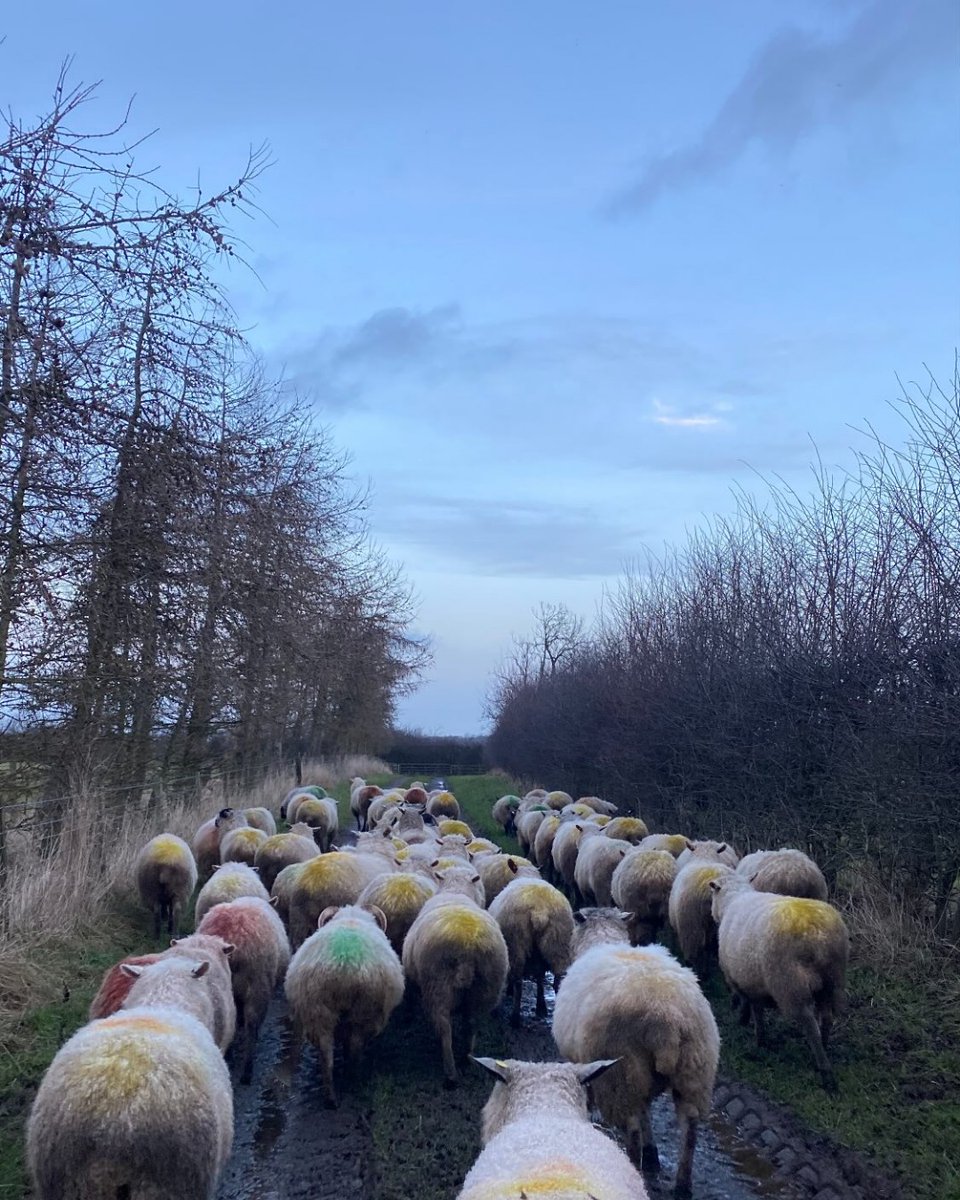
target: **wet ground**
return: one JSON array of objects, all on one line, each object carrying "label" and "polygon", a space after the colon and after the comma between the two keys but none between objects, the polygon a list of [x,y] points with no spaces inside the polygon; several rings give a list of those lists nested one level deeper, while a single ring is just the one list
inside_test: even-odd
[{"label": "wet ground", "polygon": [[[413,997],[407,997],[353,1079],[342,1079],[340,1109],[325,1109],[317,1082],[317,1064],[313,1048],[296,1046],[282,995],[278,993],[260,1036],[252,1084],[236,1088],[235,1149],[222,1178],[217,1200],[291,1200],[301,1197],[317,1200],[453,1200],[479,1148],[479,1116],[490,1090],[489,1077],[468,1065],[456,1091],[443,1089],[438,1049]],[[701,1131],[694,1167],[694,1195],[700,1200],[753,1200],[756,1196],[787,1198],[784,1184],[772,1178],[772,1169],[739,1139],[731,1126],[717,1119]],[[532,984],[524,998],[524,1029],[511,1030],[501,1010],[480,1031],[477,1053],[542,1060],[556,1056],[548,1019],[534,1018]],[[654,1124],[663,1166],[660,1176],[646,1178],[651,1200],[670,1197],[676,1160],[676,1129],[670,1102],[662,1097],[655,1105]]]}]

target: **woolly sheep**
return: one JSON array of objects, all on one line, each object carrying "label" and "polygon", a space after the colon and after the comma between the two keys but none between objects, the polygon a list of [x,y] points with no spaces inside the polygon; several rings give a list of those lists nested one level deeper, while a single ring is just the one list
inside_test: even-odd
[{"label": "woolly sheep", "polygon": [[481,876],[472,865],[458,865],[435,871],[432,875],[440,893],[460,895],[471,899],[481,908],[486,906],[486,893]]},{"label": "woolly sheep", "polygon": [[690,861],[695,858],[711,862],[718,862],[735,869],[739,861],[739,856],[734,848],[726,842],[705,841],[690,841],[678,858],[678,866],[682,868]]},{"label": "woolly sheep", "polygon": [[217,1179],[233,1145],[233,1101],[229,1073],[205,1026],[185,1012],[163,1008],[128,1009],[84,1026],[59,1050],[40,1084],[27,1126],[26,1156],[37,1200],[62,1200],[69,1196],[140,1196],[148,1193],[152,1200],[206,1200],[214,1195]]},{"label": "woolly sheep", "polygon": [[285,808],[284,818],[292,825],[302,820],[300,813],[303,806],[319,799],[312,791],[301,789],[288,798]]},{"label": "woolly sheep", "polygon": [[460,819],[461,813],[460,806],[454,795],[448,791],[443,791],[429,799],[426,806],[427,813],[437,819],[441,818]]},{"label": "woolly sheep", "polygon": [[540,873],[536,866],[527,859],[520,856],[504,855],[489,855],[475,860],[474,865],[482,880],[488,907],[502,890],[516,878],[525,878],[540,879]]},{"label": "woolly sheep", "polygon": [[198,986],[198,982],[211,970],[210,959],[203,957],[192,959],[182,954],[161,956],[155,963],[146,965],[124,964],[120,970],[131,979],[131,986],[120,1010],[148,1007],[172,1008],[188,1013],[205,1026],[212,1038],[217,1036],[217,1006],[214,991],[206,985]]},{"label": "woolly sheep", "polygon": [[289,808],[292,801],[298,797],[312,796],[316,798],[324,798],[327,794],[326,790],[316,785],[300,785],[288,791],[280,806],[280,817],[293,825],[295,819],[290,815]]},{"label": "woolly sheep", "polygon": [[[576,957],[560,987],[554,1009],[553,1034],[560,1052],[567,1058],[583,1064],[601,1058],[621,1058],[617,1070],[595,1082],[594,1098],[605,1119],[625,1131],[629,1156],[647,1170],[658,1169],[659,1157],[650,1120],[650,1103],[656,1095],[669,1090],[675,1106],[680,1142],[674,1195],[690,1196],[693,1157],[699,1121],[708,1118],[719,1055],[719,1036],[713,1015],[693,972],[682,965],[662,946],[629,947],[625,925],[613,941],[591,945]],[[592,909],[577,915],[581,922],[590,923]]]},{"label": "woolly sheep", "polygon": [[547,881],[532,879],[514,879],[492,902],[489,911],[500,927],[508,950],[509,967],[506,991],[513,1001],[511,1024],[519,1025],[524,974],[532,974],[536,984],[536,1016],[547,1016],[544,981],[545,970],[551,970],[556,988],[559,978],[568,968],[573,930],[573,913],[568,900]]},{"label": "woolly sheep", "polygon": [[230,960],[234,947],[219,937],[207,934],[195,933],[184,938],[174,940],[162,958],[185,957],[191,960],[209,963],[209,971],[202,976],[202,983],[210,992],[213,1002],[213,1021],[212,1032],[214,1040],[222,1052],[226,1051],[234,1038],[236,1023],[236,1010],[232,990],[232,980]]},{"label": "woolly sheep", "polygon": [[573,798],[567,792],[558,790],[548,793],[543,802],[548,807],[559,811],[567,805],[573,803]]},{"label": "woolly sheep", "polygon": [[492,818],[503,830],[505,834],[510,835],[514,834],[517,812],[521,803],[520,797],[512,794],[507,794],[499,798],[492,807]]},{"label": "woolly sheep", "polygon": [[269,837],[277,833],[275,817],[267,808],[260,806],[244,809],[244,814],[248,825],[254,828],[259,829]]},{"label": "woolly sheep", "polygon": [[380,855],[333,850],[309,861],[295,878],[288,894],[290,940],[295,950],[315,930],[321,913],[328,908],[355,904],[366,885],[392,868]]},{"label": "woolly sheep", "polygon": [[419,988],[422,1006],[440,1041],[446,1087],[457,1083],[453,1023],[458,1014],[462,1017],[463,1040],[467,1054],[472,1052],[477,1019],[483,1013],[492,1011],[502,998],[508,969],[507,947],[497,922],[488,913],[466,897],[442,892],[426,903],[408,932],[403,948],[402,958],[404,973]]},{"label": "woolly sheep", "polygon": [[575,896],[575,866],[581,842],[584,838],[599,835],[600,831],[597,826],[584,822],[562,822],[555,833],[551,853],[557,884],[563,886],[569,896]]},{"label": "woolly sheep", "polygon": [[266,841],[268,836],[265,831],[256,827],[251,826],[229,830],[220,840],[220,858],[221,864],[232,862],[241,862],[253,867],[259,847]]},{"label": "woolly sheep", "polygon": [[475,1062],[498,1079],[482,1114],[483,1149],[467,1175],[457,1200],[488,1200],[492,1197],[601,1197],[605,1200],[648,1200],[642,1178],[616,1143],[591,1124],[585,1088],[611,1067],[616,1075],[615,1059],[582,1064],[542,1063],[476,1058]]},{"label": "woolly sheep", "polygon": [[306,826],[294,826],[290,832],[276,835],[267,839],[258,850],[254,864],[265,887],[272,888],[275,880],[284,867],[309,860],[319,855],[320,851],[313,839],[311,830]]},{"label": "woolly sheep", "polygon": [[366,1042],[379,1034],[404,995],[404,975],[398,958],[382,930],[387,922],[378,909],[372,913],[353,905],[328,909],[321,914],[318,930],[305,940],[291,960],[285,979],[285,992],[297,1022],[320,1056],[322,1084],[327,1104],[333,1107],[337,1103],[333,1077],[334,1040],[341,1033],[349,1058],[356,1059]]},{"label": "woolly sheep", "polygon": [[554,877],[554,870],[552,858],[552,849],[554,837],[562,819],[557,814],[550,814],[541,822],[536,834],[531,852],[531,858],[536,864],[544,877],[552,881]]},{"label": "woolly sheep", "polygon": [[565,819],[571,818],[582,819],[588,819],[598,815],[595,810],[586,804],[576,802],[564,806],[559,815]]},{"label": "woolly sheep", "polygon": [[638,844],[638,848],[646,850],[662,850],[671,854],[674,858],[678,858],[688,847],[689,839],[683,834],[652,834],[642,839]]},{"label": "woolly sheep", "polygon": [[195,907],[195,919],[198,926],[205,914],[215,905],[232,901],[244,896],[252,896],[269,901],[270,895],[257,871],[244,863],[232,862],[219,865],[198,895]]},{"label": "woolly sheep", "polygon": [[332,799],[311,797],[300,804],[297,809],[297,821],[310,827],[313,831],[313,836],[323,853],[330,849],[338,829],[338,814],[336,805]]},{"label": "woolly sheep", "polygon": [[617,815],[618,811],[618,807],[612,803],[595,796],[587,795],[579,798],[577,802],[581,804],[587,805],[599,814],[613,817]]},{"label": "woolly sheep", "polygon": [[197,932],[220,937],[234,947],[230,960],[232,989],[236,1007],[238,1042],[237,1053],[241,1083],[248,1083],[251,1078],[256,1035],[264,1019],[274,989],[283,977],[290,960],[290,946],[283,924],[269,902],[256,897],[243,897],[232,902],[216,905],[204,917]]},{"label": "woolly sheep", "polygon": [[276,877],[270,891],[271,902],[285,926],[289,926],[289,906],[290,894],[297,876],[306,864],[305,862],[291,864],[280,871]]},{"label": "woolly sheep", "polygon": [[192,844],[192,848],[198,870],[199,880],[205,883],[220,860],[220,839],[231,829],[240,828],[246,825],[246,818],[242,812],[238,812],[226,806],[218,814],[202,824],[195,833]]},{"label": "woolly sheep", "polygon": [[736,872],[749,880],[756,891],[828,901],[828,890],[826,881],[818,865],[799,849],[783,848],[776,851],[759,851],[748,855],[737,864]]},{"label": "woolly sheep", "polygon": [[603,828],[604,836],[624,840],[636,845],[644,838],[648,836],[648,830],[646,824],[639,817],[619,816],[610,820]]},{"label": "woolly sheep", "polygon": [[831,1092],[837,1091],[836,1078],[825,1052],[834,1018],[843,1000],[850,939],[843,919],[835,907],[818,900],[758,892],[746,880],[732,871],[712,883],[714,916],[719,928],[719,953],[721,970],[734,996],[739,998],[742,1023],[746,1024],[753,1013],[758,1045],[764,1044],[763,1005],[772,1001],[784,1017],[799,1025],[812,1051],[824,1087]]},{"label": "woolly sheep", "polygon": [[610,887],[613,873],[628,851],[633,848],[630,842],[599,836],[581,842],[575,866],[575,883],[585,903],[608,907],[612,902]]},{"label": "woolly sheep", "polygon": [[162,957],[159,952],[140,955],[131,955],[117,962],[105,972],[99,988],[90,1005],[88,1012],[88,1020],[94,1020],[109,1016],[120,1008],[134,983],[134,978],[123,971],[125,965],[145,966],[157,961]]},{"label": "woolly sheep", "polygon": [[184,840],[170,833],[164,833],[152,838],[140,851],[135,862],[135,879],[142,901],[154,915],[154,937],[159,937],[162,922],[166,921],[168,934],[176,932],[180,914],[192,895],[198,876],[197,865],[190,848]]},{"label": "woolly sheep", "polygon": [[358,831],[367,830],[367,816],[370,805],[374,798],[382,794],[382,790],[374,785],[367,785],[360,779],[360,786],[351,789],[350,800],[350,809],[356,820]]},{"label": "woolly sheep", "polygon": [[386,922],[385,932],[395,951],[399,954],[407,933],[423,906],[438,890],[437,882],[432,878],[412,872],[399,872],[381,875],[366,885],[357,900],[358,906],[370,909],[376,907],[383,912]]},{"label": "woolly sheep", "polygon": [[550,809],[544,805],[539,805],[518,814],[516,821],[516,837],[522,852],[528,855],[533,844],[540,825],[550,813]]},{"label": "woolly sheep", "polygon": [[671,888],[668,904],[668,920],[676,936],[682,958],[702,974],[710,970],[716,957],[717,939],[716,924],[713,919],[711,882],[732,872],[732,868],[716,861],[706,861],[693,856],[684,867],[678,862],[678,871]]},{"label": "woolly sheep", "polygon": [[388,793],[374,798],[370,803],[367,814],[367,823],[368,829],[376,829],[385,821],[399,816],[401,801],[397,795]]},{"label": "woolly sheep", "polygon": [[628,852],[616,868],[611,879],[611,895],[615,906],[630,913],[628,925],[631,943],[635,945],[647,944],[654,941],[666,918],[670,892],[677,873],[676,859],[665,851],[646,851],[637,847]]},{"label": "woolly sheep", "polygon": [[441,837],[450,836],[462,836],[465,840],[465,844],[473,839],[473,832],[468,824],[461,820],[449,818],[443,818],[438,823],[438,830]]},{"label": "woolly sheep", "polygon": [[481,838],[474,838],[466,847],[468,854],[472,857],[476,857],[483,854],[498,854],[502,852],[502,848],[497,844],[489,839]]}]

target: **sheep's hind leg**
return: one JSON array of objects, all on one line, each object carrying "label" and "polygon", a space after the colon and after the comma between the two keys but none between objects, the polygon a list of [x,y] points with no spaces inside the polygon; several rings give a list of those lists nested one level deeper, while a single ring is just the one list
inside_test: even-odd
[{"label": "sheep's hind leg", "polygon": [[692,1168],[698,1130],[698,1121],[695,1117],[685,1116],[678,1113],[679,1140],[678,1164],[674,1191],[674,1195],[680,1200],[688,1200],[692,1195]]},{"label": "sheep's hind leg", "polygon": [[827,1057],[822,1040],[820,1027],[817,1021],[812,1005],[806,1005],[797,1016],[797,1022],[805,1037],[812,1051],[816,1065],[820,1072],[823,1088],[830,1093],[836,1093],[838,1089],[837,1081],[832,1067]]},{"label": "sheep's hind leg", "polygon": [[642,1170],[648,1172],[657,1172],[660,1168],[659,1154],[654,1138],[648,1105],[643,1105],[638,1113],[629,1119],[627,1129],[627,1148],[629,1156],[634,1162],[639,1164]]},{"label": "sheep's hind leg", "polygon": [[536,1002],[535,1013],[537,1017],[544,1018],[548,1015],[548,1011],[545,994],[545,970],[540,970],[536,977]]},{"label": "sheep's hind leg", "polygon": [[458,1078],[453,1048],[453,1036],[451,1015],[447,1013],[439,1013],[434,1020],[441,1046],[445,1088],[454,1088],[457,1084]]}]

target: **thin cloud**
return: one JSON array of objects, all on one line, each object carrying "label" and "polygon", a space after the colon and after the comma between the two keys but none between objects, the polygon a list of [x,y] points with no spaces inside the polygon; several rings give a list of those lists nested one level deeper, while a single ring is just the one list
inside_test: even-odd
[{"label": "thin cloud", "polygon": [[850,112],[882,96],[895,95],[941,68],[955,69],[958,45],[955,0],[873,0],[838,37],[791,27],[776,34],[763,47],[709,124],[695,141],[672,152],[652,158],[635,182],[614,195],[604,207],[608,216],[628,216],[648,208],[667,193],[722,173],[756,144],[772,152],[786,152],[819,128],[842,122]]},{"label": "thin cloud", "polygon": [[[685,414],[676,412],[674,408],[655,397],[651,402],[652,412],[649,419],[658,424],[669,427],[693,429],[704,429],[720,427],[724,424],[723,419],[713,413],[695,413]],[[729,410],[730,405],[722,405],[725,411]]]}]

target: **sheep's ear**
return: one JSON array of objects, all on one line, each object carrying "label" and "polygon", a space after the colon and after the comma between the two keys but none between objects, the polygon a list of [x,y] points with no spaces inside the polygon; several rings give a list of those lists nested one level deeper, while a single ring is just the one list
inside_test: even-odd
[{"label": "sheep's ear", "polygon": [[121,973],[131,978],[137,978],[142,974],[144,969],[142,965],[137,965],[126,963],[121,963],[120,966]]},{"label": "sheep's ear", "polygon": [[692,852],[696,849],[695,843],[688,839],[686,842],[686,848]]},{"label": "sheep's ear", "polygon": [[718,879],[715,878],[708,881],[708,886],[712,892],[720,892],[722,885]]},{"label": "sheep's ear", "polygon": [[481,882],[481,875],[477,874],[473,876],[472,881],[473,883],[477,883]]},{"label": "sheep's ear", "polygon": [[228,957],[233,954],[236,948],[235,944],[224,942],[222,948],[224,955]]},{"label": "sheep's ear", "polygon": [[587,1064],[576,1064],[576,1070],[577,1077],[582,1086],[586,1086],[619,1062],[620,1058],[606,1060],[597,1060]]},{"label": "sheep's ear", "polygon": [[516,863],[513,858],[508,858],[508,866],[510,871],[515,874],[519,871]]},{"label": "sheep's ear", "polygon": [[621,920],[625,922],[628,922],[632,920],[633,914],[627,911],[618,911],[618,915]]},{"label": "sheep's ear", "polygon": [[720,844],[717,848],[716,853],[719,854],[723,853],[727,848],[727,843],[725,842]]},{"label": "sheep's ear", "polygon": [[339,906],[327,906],[321,913],[318,920],[318,928],[322,928],[326,924],[334,917],[339,910]]},{"label": "sheep's ear", "polygon": [[278,907],[279,901],[279,896],[272,896],[269,900],[269,904],[275,908]]},{"label": "sheep's ear", "polygon": [[586,917],[584,913],[580,910],[574,910],[573,915],[575,922],[579,924],[586,924]]},{"label": "sheep's ear", "polygon": [[501,1060],[497,1060],[487,1057],[479,1057],[470,1055],[470,1060],[494,1076],[500,1081],[507,1083],[509,1079],[507,1064]]},{"label": "sheep's ear", "polygon": [[206,974],[211,966],[208,959],[199,963],[193,968],[191,973],[194,978],[200,978]]},{"label": "sheep's ear", "polygon": [[382,836],[385,838],[391,838],[391,828],[388,824],[388,826],[384,827]]},{"label": "sheep's ear", "polygon": [[381,908],[375,905],[367,905],[367,909],[374,917],[381,930],[385,932],[387,927],[387,919],[385,914]]}]

